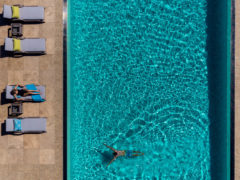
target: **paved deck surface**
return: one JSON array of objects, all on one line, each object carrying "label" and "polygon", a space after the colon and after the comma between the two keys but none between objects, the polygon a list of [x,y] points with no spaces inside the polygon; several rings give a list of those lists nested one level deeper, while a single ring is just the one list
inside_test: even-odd
[{"label": "paved deck surface", "polygon": [[[43,134],[22,135],[18,136],[8,135],[0,136],[0,180],[59,180],[63,179],[63,85],[62,30],[62,0],[0,0],[0,11],[1,13],[3,4],[14,5],[12,4],[35,5],[41,5],[45,7],[45,18],[46,22],[44,24],[24,25],[23,33],[24,37],[39,37],[46,38],[47,55],[41,56],[28,56],[20,58],[0,57],[0,90],[2,93],[6,85],[19,83],[21,84],[34,83],[46,86],[47,101],[42,103],[24,103],[23,107],[24,113],[21,117],[47,117],[47,133]],[[0,45],[4,45],[4,38],[7,37],[10,26],[4,24],[0,17]],[[2,124],[8,116],[8,106],[11,104],[0,104],[0,120]]]}]

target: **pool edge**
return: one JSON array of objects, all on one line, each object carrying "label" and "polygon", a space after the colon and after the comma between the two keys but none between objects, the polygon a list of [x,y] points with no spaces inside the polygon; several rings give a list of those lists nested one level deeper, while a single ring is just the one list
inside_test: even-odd
[{"label": "pool edge", "polygon": [[67,37],[69,37],[68,30],[69,26],[68,25],[68,12],[69,14],[67,0],[63,0],[63,69],[64,73],[63,80],[64,83],[63,94],[64,101],[63,106],[63,115],[64,119],[63,120],[63,124],[65,128],[63,128],[64,138],[64,145],[63,149],[64,153],[63,162],[64,162],[63,166],[64,168],[63,179],[65,180],[70,179],[70,139],[69,141],[70,136],[70,132],[69,113],[68,114],[70,107],[70,98],[68,98],[70,90],[70,84],[69,86],[70,80],[69,82],[70,72],[68,59],[69,55],[68,50],[69,45],[68,44]]}]

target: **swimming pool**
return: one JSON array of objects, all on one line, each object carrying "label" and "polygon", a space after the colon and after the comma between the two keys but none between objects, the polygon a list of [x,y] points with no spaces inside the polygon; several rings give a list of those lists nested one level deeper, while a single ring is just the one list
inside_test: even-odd
[{"label": "swimming pool", "polygon": [[[208,38],[214,36],[209,33],[209,22],[207,17],[211,3],[204,0],[154,0],[124,1],[70,0],[68,4],[68,125],[68,179],[75,179],[212,179],[214,169],[212,163],[215,163],[217,156],[223,155],[227,157],[222,163],[221,173],[214,177],[229,177],[229,109],[229,89],[219,89],[216,93],[212,91],[214,85],[224,87],[229,84],[228,70],[223,70],[223,66],[229,67],[228,56],[229,44],[225,43],[219,48],[227,50],[219,54],[219,61],[214,71],[212,62],[216,60],[209,48]],[[120,158],[106,169],[107,164],[112,158],[110,150],[105,147],[103,142],[118,149],[132,149],[144,152],[145,156],[132,159]],[[223,141],[222,146],[215,152],[213,138],[220,137]],[[220,82],[214,81],[212,77],[220,69],[220,75],[226,79]],[[227,32],[219,32],[221,40],[226,41]],[[226,125],[227,129],[222,128],[215,133],[212,127],[220,127],[218,125]],[[220,101],[216,96],[226,94]],[[223,116],[213,115],[212,110]],[[215,117],[219,117],[219,122],[214,123]],[[211,48],[215,49],[217,45],[212,43]],[[228,1],[223,1],[222,6],[226,5]]]}]

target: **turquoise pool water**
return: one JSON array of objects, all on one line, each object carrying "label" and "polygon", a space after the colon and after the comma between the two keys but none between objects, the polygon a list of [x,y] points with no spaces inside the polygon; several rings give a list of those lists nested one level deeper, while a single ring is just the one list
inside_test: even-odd
[{"label": "turquoise pool water", "polygon": [[[70,179],[205,179],[211,179],[209,129],[210,121],[208,117],[209,110],[207,54],[206,48],[207,32],[206,20],[207,12],[207,0],[136,0],[124,1],[106,0],[102,1],[94,0],[70,0],[69,29],[71,35],[69,44],[70,60],[70,121]],[[112,158],[111,151],[105,147],[103,142],[117,149],[130,149],[142,151],[146,155],[133,159],[119,158],[106,169],[107,164]]]}]

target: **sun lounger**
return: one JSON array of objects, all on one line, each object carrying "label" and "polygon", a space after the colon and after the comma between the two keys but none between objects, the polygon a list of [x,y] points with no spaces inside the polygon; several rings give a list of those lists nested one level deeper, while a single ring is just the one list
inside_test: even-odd
[{"label": "sun lounger", "polygon": [[[10,118],[5,120],[6,130],[7,133],[22,133],[20,134],[27,133],[42,133],[46,132],[46,118]],[[18,121],[20,121],[20,126],[18,122],[17,125],[18,127],[16,131],[16,124],[15,120]]]},{"label": "sun lounger", "polygon": [[[45,54],[46,50],[46,40],[42,38],[31,38],[19,39],[9,38],[5,38],[5,42],[4,47],[5,51],[14,53],[15,55],[18,54],[37,54],[42,55],[40,54]],[[15,44],[13,43],[17,43],[15,41],[16,39],[19,43],[19,47],[18,50],[14,49]]]},{"label": "sun lounger", "polygon": [[[36,87],[35,85],[36,89],[40,91],[40,95],[33,95],[28,96],[24,97],[20,97],[24,99],[23,101],[26,102],[41,102],[45,101],[46,97],[45,88],[45,86],[36,85]],[[10,85],[6,86],[6,98],[7,100],[11,100],[14,101],[15,99],[15,98],[11,93],[12,89],[16,86],[14,85]],[[29,88],[27,87],[31,85],[26,85],[27,89]],[[34,89],[30,89],[28,90],[32,90]],[[40,96],[40,99],[39,97]]]},{"label": "sun lounger", "polygon": [[4,5],[3,8],[3,18],[15,21],[30,22],[44,22],[44,7],[40,6],[29,6],[14,5],[15,7],[17,6],[19,8],[18,11],[18,16],[16,17],[13,16],[13,10],[12,6],[6,5]]}]

